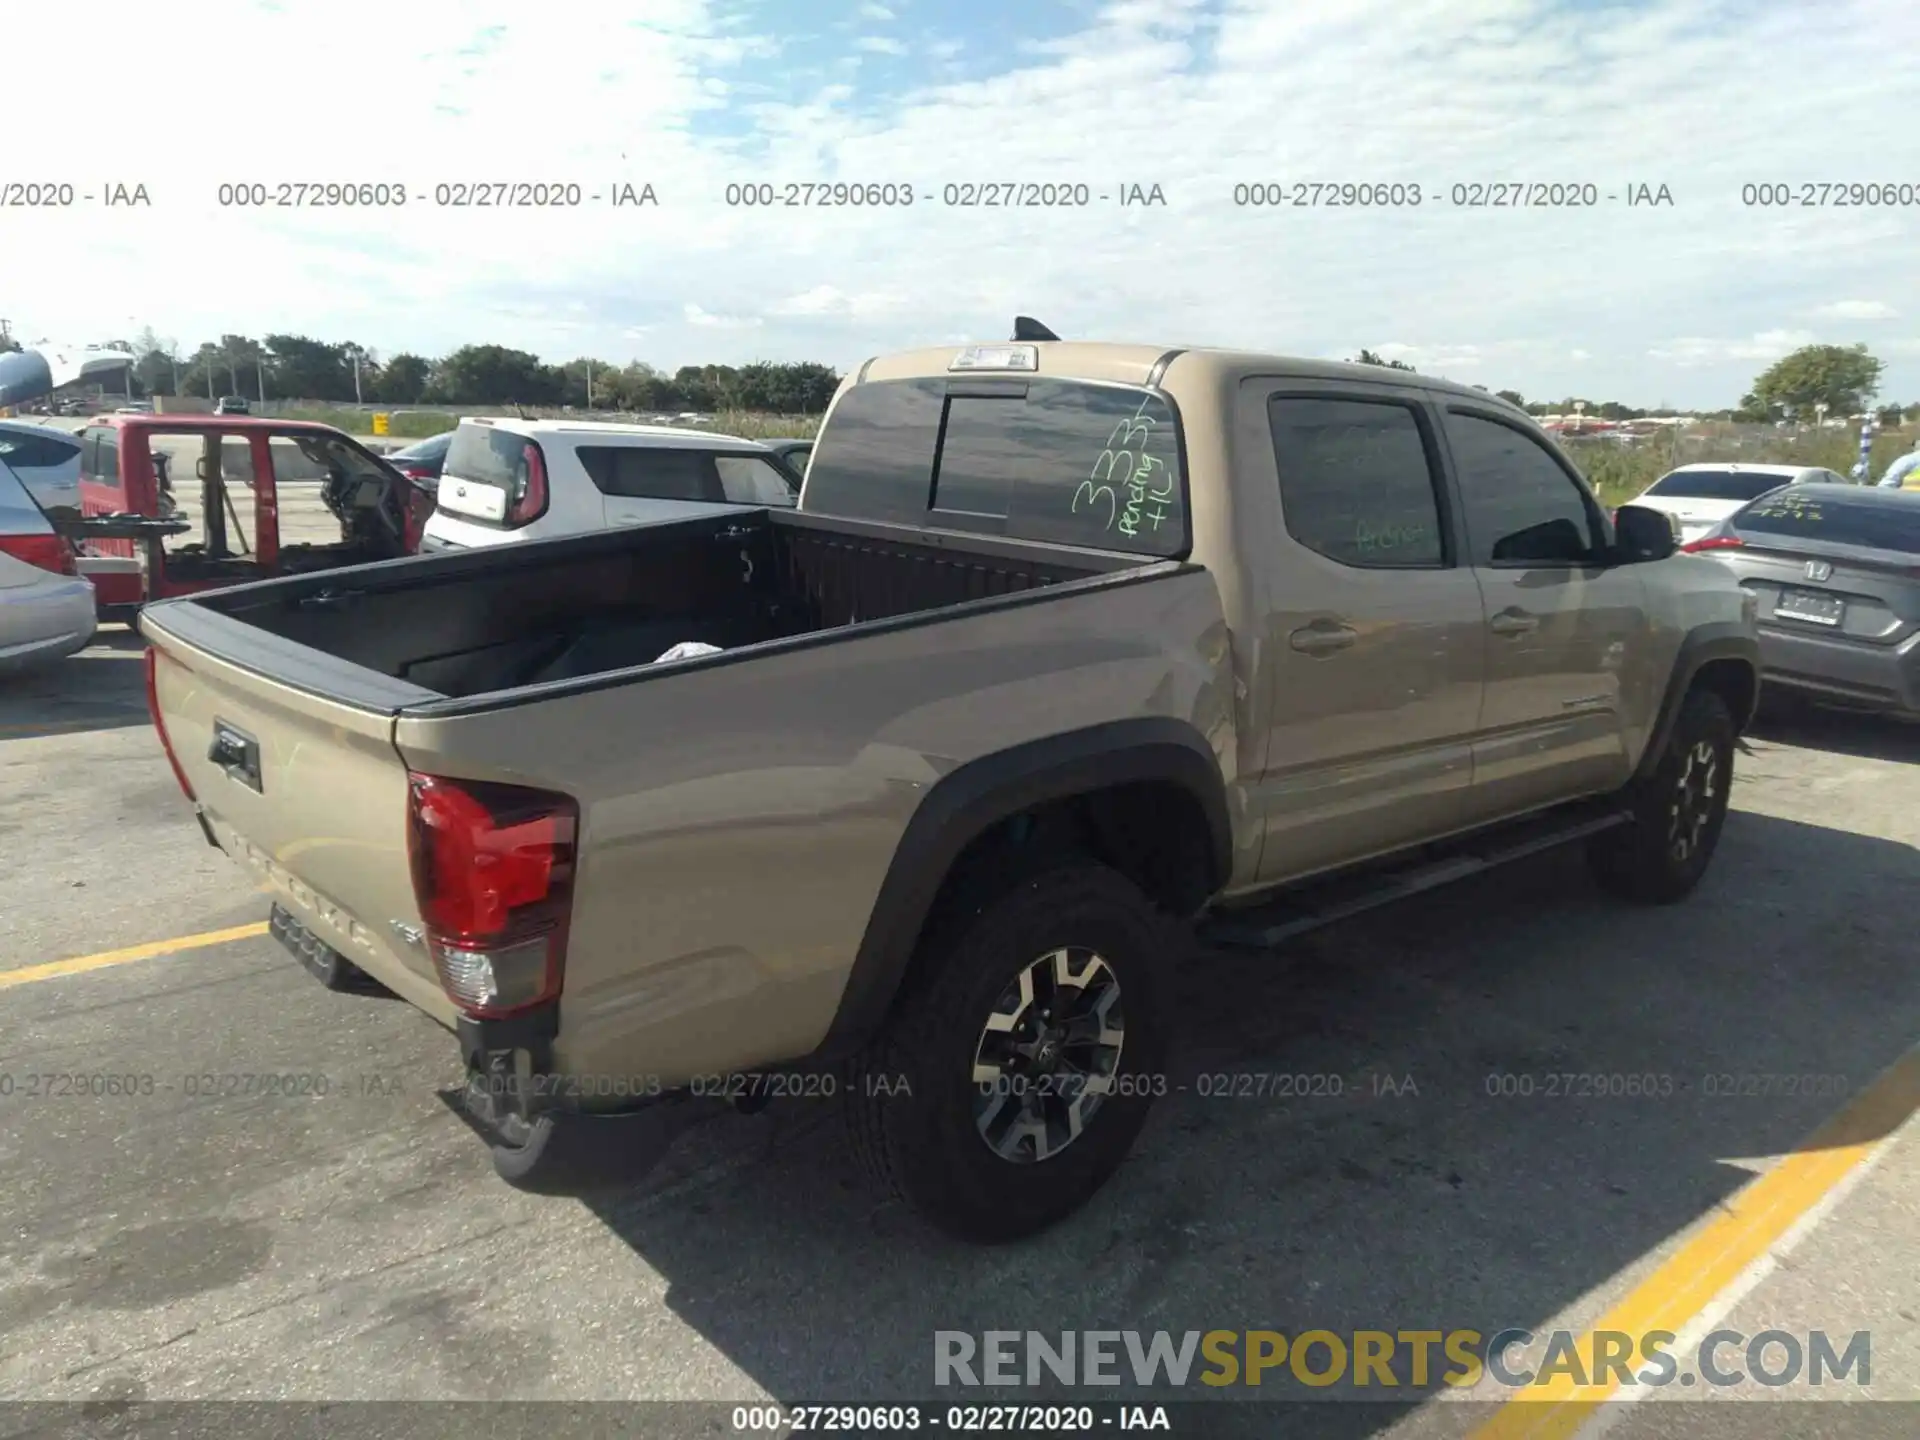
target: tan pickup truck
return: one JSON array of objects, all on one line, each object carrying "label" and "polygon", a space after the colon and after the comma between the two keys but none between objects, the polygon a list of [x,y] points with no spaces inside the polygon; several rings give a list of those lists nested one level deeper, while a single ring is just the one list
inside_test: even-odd
[{"label": "tan pickup truck", "polygon": [[[274,931],[333,986],[372,977],[459,1035],[470,1107],[508,1179],[536,1185],[618,1142],[618,1120],[682,1095],[837,1097],[878,1174],[940,1226],[982,1241],[1033,1233],[1083,1204],[1121,1161],[1168,1080],[1169,974],[1199,924],[1214,942],[1256,946],[1552,843],[1583,840],[1600,883],[1637,902],[1679,900],[1701,880],[1724,819],[1737,737],[1757,698],[1754,616],[1725,566],[1679,554],[1666,516],[1629,507],[1611,518],[1548,438],[1520,411],[1480,391],[1403,372],[1221,351],[1059,341],[1043,339],[876,357],[844,381],[825,419],[798,509],[753,511],[281,579],[146,608],[155,723],[210,840],[272,883]],[[684,641],[718,649],[662,661]]]}]

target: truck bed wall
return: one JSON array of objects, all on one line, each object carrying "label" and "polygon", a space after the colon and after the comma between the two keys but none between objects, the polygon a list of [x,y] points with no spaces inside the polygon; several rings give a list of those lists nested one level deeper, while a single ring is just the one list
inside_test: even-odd
[{"label": "truck bed wall", "polygon": [[1127,566],[1126,560],[981,540],[903,535],[883,527],[766,513],[740,517],[701,518],[606,536],[576,537],[475,554],[440,556],[314,579],[249,588],[201,602],[267,632],[446,696],[461,697],[645,665],[678,642],[699,641],[727,649],[1072,581]]}]

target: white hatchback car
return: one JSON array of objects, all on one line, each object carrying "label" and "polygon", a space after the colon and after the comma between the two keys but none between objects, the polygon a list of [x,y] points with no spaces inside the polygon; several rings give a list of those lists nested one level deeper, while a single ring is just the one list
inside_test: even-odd
[{"label": "white hatchback car", "polygon": [[466,418],[460,422],[445,456],[435,511],[425,526],[420,548],[423,553],[487,546],[742,508],[791,507],[797,502],[800,478],[771,448],[748,439],[670,427],[509,418]]},{"label": "white hatchback car", "polygon": [[1663,476],[1630,503],[1667,512],[1677,525],[1681,544],[1695,540],[1749,502],[1774,489],[1793,483],[1849,483],[1844,477],[1823,468],[1773,464],[1734,464],[1707,462],[1681,466]]}]

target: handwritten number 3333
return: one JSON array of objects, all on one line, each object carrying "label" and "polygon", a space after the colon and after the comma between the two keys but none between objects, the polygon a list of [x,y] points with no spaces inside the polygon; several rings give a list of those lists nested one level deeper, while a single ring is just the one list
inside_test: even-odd
[{"label": "handwritten number 3333", "polygon": [[[1121,421],[1109,438],[1108,444],[1096,461],[1089,478],[1082,481],[1074,495],[1070,510],[1077,514],[1083,501],[1090,510],[1104,500],[1109,511],[1105,529],[1112,529],[1118,520],[1118,496],[1112,482],[1118,473],[1119,483],[1140,486],[1157,470],[1164,470],[1163,461],[1128,448],[1135,440],[1149,440],[1155,422],[1137,415]],[[1150,492],[1155,499],[1163,499],[1172,493],[1170,485]]]}]

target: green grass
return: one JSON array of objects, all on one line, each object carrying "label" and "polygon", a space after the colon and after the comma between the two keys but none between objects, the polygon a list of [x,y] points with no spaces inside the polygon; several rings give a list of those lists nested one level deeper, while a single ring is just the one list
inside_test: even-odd
[{"label": "green grass", "polygon": [[[1846,477],[1858,457],[1858,431],[1767,435],[1710,425],[1684,435],[1677,447],[1657,437],[1630,448],[1599,441],[1564,445],[1565,450],[1608,506],[1616,506],[1632,499],[1667,471],[1681,464],[1712,462],[1801,465],[1828,468]],[[1871,475],[1876,478],[1892,460],[1914,447],[1912,432],[1893,432],[1877,435],[1871,457]]]}]

